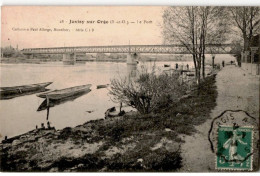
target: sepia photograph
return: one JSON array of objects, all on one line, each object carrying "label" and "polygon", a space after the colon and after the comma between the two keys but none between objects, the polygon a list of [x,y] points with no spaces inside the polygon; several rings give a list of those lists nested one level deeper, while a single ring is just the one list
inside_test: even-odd
[{"label": "sepia photograph", "polygon": [[259,130],[260,34],[260,6],[106,6],[13,6],[3,5],[1,9],[1,49],[0,72],[0,172],[7,172],[255,172],[259,171]]}]

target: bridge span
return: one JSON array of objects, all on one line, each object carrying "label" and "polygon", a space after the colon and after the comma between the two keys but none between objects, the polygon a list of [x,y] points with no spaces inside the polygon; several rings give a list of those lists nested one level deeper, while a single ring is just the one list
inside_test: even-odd
[{"label": "bridge span", "polygon": [[[100,46],[87,46],[67,47],[63,47],[41,48],[25,48],[21,50],[23,54],[34,57],[33,56],[33,55],[38,54],[63,54],[63,61],[70,61],[74,62],[76,58],[76,54],[79,53],[128,53],[127,62],[129,63],[136,59],[137,55],[141,53],[167,54],[190,54],[191,52],[187,50],[187,48],[183,45],[175,44],[173,45],[122,45]],[[231,44],[206,44],[206,49],[205,54],[233,54],[231,48]]]}]

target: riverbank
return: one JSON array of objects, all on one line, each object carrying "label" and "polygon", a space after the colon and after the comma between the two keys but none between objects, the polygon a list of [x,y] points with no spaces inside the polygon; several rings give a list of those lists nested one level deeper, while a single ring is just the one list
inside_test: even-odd
[{"label": "riverbank", "polygon": [[91,121],[73,128],[65,128],[61,130],[49,129],[40,129],[31,131],[5,143],[1,143],[1,167],[2,171],[178,171],[182,166],[181,146],[184,142],[184,136],[193,134],[196,130],[195,126],[203,123],[209,118],[209,114],[216,104],[217,93],[215,85],[215,75],[205,78],[199,93],[196,88],[189,96],[185,96],[177,103],[171,102],[168,107],[163,107],[156,114],[142,115],[132,112],[128,112],[125,116]]}]

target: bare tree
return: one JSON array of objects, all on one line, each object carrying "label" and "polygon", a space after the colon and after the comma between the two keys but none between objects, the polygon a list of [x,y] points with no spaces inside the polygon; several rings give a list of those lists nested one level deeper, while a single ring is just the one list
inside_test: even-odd
[{"label": "bare tree", "polygon": [[163,32],[165,43],[170,44],[176,43],[184,45],[184,46],[189,53],[192,54],[196,73],[197,83],[200,84],[201,69],[203,77],[205,76],[205,53],[207,44],[218,44],[225,41],[226,37],[225,33],[229,32],[228,31],[228,27],[225,16],[227,16],[226,8],[222,7],[199,7],[169,7],[164,10],[163,21]]},{"label": "bare tree", "polygon": [[244,51],[249,50],[249,44],[251,41],[253,36],[260,33],[260,8],[258,7],[230,7],[230,13],[234,24],[240,32],[239,33],[242,37],[244,42],[243,49],[246,50]]},{"label": "bare tree", "polygon": [[172,44],[176,43],[184,45],[188,52],[192,54],[196,73],[197,82],[200,83],[200,79],[201,61],[199,55],[198,45],[199,41],[198,31],[198,27],[197,12],[196,14],[197,8],[195,7],[169,7],[164,10],[163,19],[163,31],[164,39],[166,44]]},{"label": "bare tree", "polygon": [[[201,34],[202,46],[201,44],[202,50],[202,71],[203,79],[205,76],[205,53],[206,49],[209,51],[216,50],[214,51],[218,50],[221,45],[222,44],[226,42],[230,33],[230,28],[229,15],[226,7],[199,7],[199,14],[201,21]],[[218,44],[218,46],[210,46],[212,45],[206,46],[206,44]]]}]

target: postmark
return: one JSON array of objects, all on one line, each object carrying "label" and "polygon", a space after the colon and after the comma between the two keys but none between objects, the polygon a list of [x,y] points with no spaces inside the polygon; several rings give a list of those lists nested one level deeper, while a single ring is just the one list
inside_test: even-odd
[{"label": "postmark", "polygon": [[220,115],[213,119],[209,133],[209,141],[211,145],[212,152],[215,153],[215,170],[224,170],[251,171],[254,169],[253,164],[254,160],[254,156],[258,154],[256,153],[258,147],[256,142],[259,136],[258,131],[258,126],[255,118],[251,116],[246,112],[242,110],[226,110],[220,114]]}]

